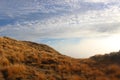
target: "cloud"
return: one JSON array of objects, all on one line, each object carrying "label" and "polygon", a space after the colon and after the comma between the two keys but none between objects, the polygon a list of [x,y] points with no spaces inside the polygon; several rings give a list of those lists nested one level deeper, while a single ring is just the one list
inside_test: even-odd
[{"label": "cloud", "polygon": [[[90,2],[91,1],[72,0],[63,0],[59,1],[55,0],[50,0],[46,1],[42,0],[30,0],[29,2],[22,0],[18,1],[14,0],[13,2],[6,2],[6,0],[2,0],[0,4],[1,4],[0,11],[1,15],[3,13],[7,14],[8,11],[13,17],[16,16],[20,16],[19,19],[18,17],[14,19],[13,20],[12,24],[2,25],[0,28],[0,33],[1,37],[2,35],[14,37],[25,40],[25,39],[36,40],[42,38],[69,38],[92,37],[105,36],[113,34],[119,33],[120,29],[119,25],[120,21],[120,8],[118,4],[112,4],[114,1],[111,2],[111,4],[106,4],[102,3],[98,0],[97,4],[96,2],[95,4],[93,0]],[[103,2],[107,2],[109,0],[100,0]],[[20,15],[25,14],[26,14],[28,15],[22,16]],[[102,7],[103,5],[108,7]],[[65,12],[65,14],[62,14],[62,12]],[[52,13],[57,13],[56,15]],[[10,19],[6,17],[6,19]],[[71,13],[68,12],[71,11]],[[35,14],[34,15],[34,16],[31,15]],[[12,4],[14,3],[15,5]]]},{"label": "cloud", "polygon": [[[7,0],[1,0],[0,3],[0,36],[7,36],[22,40],[28,40],[46,43],[51,45],[64,53],[68,53],[73,56],[78,57],[80,52],[81,53],[83,57],[91,55],[95,53],[99,52],[103,53],[102,50],[105,51],[106,47],[101,48],[102,44],[103,39],[102,38],[111,36],[112,35],[120,34],[120,4],[119,0],[110,0],[112,1],[106,0],[59,0],[61,1],[55,0],[29,0],[29,2],[24,0],[18,0],[20,1],[12,0],[12,2],[11,2]],[[75,39],[78,38],[78,41],[74,40],[73,41],[70,39]],[[70,43],[74,41],[78,43]],[[67,48],[62,48],[62,46],[64,46]],[[89,46],[93,46],[94,47],[89,47]],[[77,54],[75,56],[74,52],[75,53]],[[56,44],[58,45],[53,45]]]},{"label": "cloud", "polygon": [[69,14],[65,14],[61,16],[55,16],[51,17],[41,20],[27,21],[23,21],[17,22],[13,24],[11,24],[4,26],[0,27],[0,35],[4,35],[14,37],[25,40],[25,39],[36,40],[42,38],[73,38],[78,37],[76,38],[85,37],[94,37],[105,36],[113,34],[119,33],[120,29],[119,25],[120,21],[120,10],[119,6],[115,6],[109,6],[109,8],[97,11],[96,10],[92,11],[90,10],[84,13],[85,14],[81,13]]},{"label": "cloud", "polygon": [[28,2],[23,0],[15,1],[17,0],[9,1],[5,0],[1,0],[0,3],[0,12],[3,16],[4,15],[11,17],[17,16],[30,13],[32,12],[36,12],[38,9],[39,8],[41,7],[38,7],[37,3],[35,1],[31,0]]},{"label": "cloud", "polygon": [[100,3],[100,2],[105,3],[110,3],[115,2],[119,2],[119,0],[85,0],[85,2],[89,2]]},{"label": "cloud", "polygon": [[59,40],[54,42],[54,41],[51,42],[55,44],[50,44],[50,45],[60,52],[66,55],[77,58],[85,58],[96,55],[97,54],[103,54],[112,52],[117,51],[119,51],[120,45],[119,46],[120,36],[118,35],[109,35],[111,36],[103,37],[91,38],[77,39],[77,43],[76,41],[72,42],[71,39],[69,39],[62,41]]},{"label": "cloud", "polygon": [[17,18],[19,17],[20,19],[21,15],[23,19],[26,19],[26,17],[30,17],[31,15],[29,14],[42,14],[40,13],[48,14],[53,16],[55,16],[51,14],[67,14],[72,13],[83,12],[83,13],[89,10],[95,10],[93,9],[98,10],[106,7],[103,6],[106,6],[102,3],[97,3],[85,2],[81,0],[60,0],[62,1],[54,0],[45,0],[47,1],[41,0],[31,0],[27,1],[21,0],[17,1],[15,0],[9,1],[5,0],[1,0],[0,3],[0,17],[3,18]]},{"label": "cloud", "polygon": [[5,17],[7,16],[13,18],[15,18],[17,15],[17,17],[23,15],[21,16],[26,15],[33,13],[47,13],[45,14],[51,13],[49,14],[53,13],[57,13],[58,11],[60,12],[61,10],[61,12],[66,11],[70,11],[72,10],[72,6],[74,9],[78,6],[76,6],[73,7],[72,5],[74,5],[71,3],[75,3],[75,5],[76,5],[75,1],[69,1],[71,2],[63,0],[60,1],[54,0],[55,1],[51,0],[46,0],[48,1],[40,0],[31,0],[27,1],[21,0],[18,1],[14,0],[10,1],[6,0],[1,0],[0,3],[0,11],[1,17]]}]

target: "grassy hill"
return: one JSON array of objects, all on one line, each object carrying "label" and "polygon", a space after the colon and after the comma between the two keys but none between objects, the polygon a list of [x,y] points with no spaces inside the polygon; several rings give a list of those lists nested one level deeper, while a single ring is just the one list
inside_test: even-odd
[{"label": "grassy hill", "polygon": [[27,41],[20,41],[16,40],[6,37],[0,37],[0,80],[120,80],[120,52],[115,52],[108,54],[103,55],[99,55],[93,56],[87,59],[75,59],[61,54],[52,48],[44,44],[38,44],[33,42]]}]

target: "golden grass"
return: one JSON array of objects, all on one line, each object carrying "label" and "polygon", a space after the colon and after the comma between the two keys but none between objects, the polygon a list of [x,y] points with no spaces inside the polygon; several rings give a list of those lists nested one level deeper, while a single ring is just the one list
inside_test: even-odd
[{"label": "golden grass", "polygon": [[86,59],[76,59],[63,55],[62,55],[50,47],[46,45],[42,44],[33,43],[33,42],[22,41],[18,41],[7,37],[2,37],[4,38],[0,38],[0,80],[3,78],[6,80],[120,80],[120,62],[119,60],[120,56],[120,52],[108,54],[109,55],[100,55],[94,56],[90,58]]},{"label": "golden grass", "polygon": [[6,66],[10,65],[10,64],[9,60],[5,57],[4,56],[0,56],[0,66]]},{"label": "golden grass", "polygon": [[7,66],[2,69],[2,73],[3,73],[5,78],[9,80],[11,80],[15,78],[20,77],[24,78],[26,76],[24,75],[27,70],[27,68],[22,64],[15,64],[13,65]]}]

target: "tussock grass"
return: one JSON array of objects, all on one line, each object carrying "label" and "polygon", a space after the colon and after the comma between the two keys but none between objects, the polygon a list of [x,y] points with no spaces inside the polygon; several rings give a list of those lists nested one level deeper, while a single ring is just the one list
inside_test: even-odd
[{"label": "tussock grass", "polygon": [[120,80],[120,52],[113,52],[109,54],[93,56],[87,59],[75,59],[61,54],[52,48],[46,45],[42,44],[38,44],[33,42],[25,41],[20,41],[16,40],[6,37],[1,37],[0,40],[0,80]]}]

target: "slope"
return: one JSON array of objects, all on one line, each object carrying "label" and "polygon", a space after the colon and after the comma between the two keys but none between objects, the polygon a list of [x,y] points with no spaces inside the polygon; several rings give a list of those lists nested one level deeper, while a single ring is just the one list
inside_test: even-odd
[{"label": "slope", "polygon": [[[120,56],[118,56],[119,52],[115,53],[115,52],[111,54],[114,54],[114,56],[110,54],[98,56],[94,56],[90,58],[86,59],[75,59],[61,54],[52,48],[44,44],[40,44],[28,41],[20,41],[16,40],[6,37],[1,37],[0,40],[0,80],[120,80],[120,65],[119,60]],[[114,59],[112,58],[115,57]],[[110,55],[112,56],[109,56]]]}]

